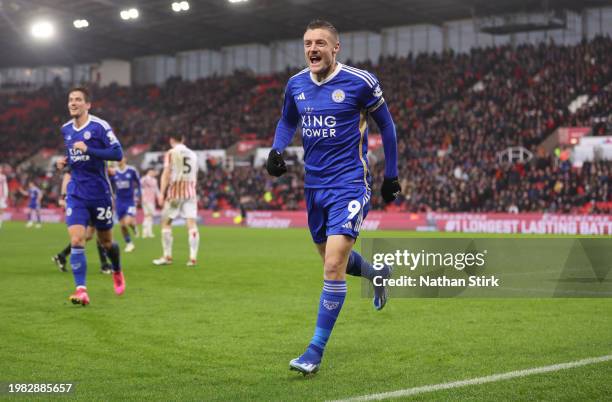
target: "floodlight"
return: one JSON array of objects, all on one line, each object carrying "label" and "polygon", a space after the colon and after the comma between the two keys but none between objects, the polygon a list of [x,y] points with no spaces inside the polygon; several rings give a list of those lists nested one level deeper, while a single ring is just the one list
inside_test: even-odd
[{"label": "floodlight", "polygon": [[181,1],[179,2],[173,2],[171,6],[173,11],[179,13],[177,12],[185,11],[189,10],[190,6],[188,2],[186,1]]},{"label": "floodlight", "polygon": [[33,37],[37,39],[45,40],[49,39],[54,36],[55,32],[55,28],[53,24],[49,21],[45,20],[41,20],[33,23],[31,27],[30,32]]},{"label": "floodlight", "polygon": [[124,20],[136,19],[139,17],[139,13],[138,9],[134,8],[129,8],[131,9],[126,9],[121,11],[120,13],[120,17]]},{"label": "floodlight", "polygon": [[79,20],[74,20],[73,23],[74,27],[78,29],[82,29],[87,27],[89,26],[89,22],[85,19],[77,19]]}]

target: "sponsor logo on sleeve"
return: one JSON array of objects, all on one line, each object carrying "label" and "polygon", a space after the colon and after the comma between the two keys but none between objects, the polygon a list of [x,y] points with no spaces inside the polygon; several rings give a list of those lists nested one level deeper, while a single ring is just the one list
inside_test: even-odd
[{"label": "sponsor logo on sleeve", "polygon": [[375,89],[374,87],[373,96],[376,98],[378,98],[382,96],[383,94],[383,92],[380,86],[381,85],[376,85]]},{"label": "sponsor logo on sleeve", "polygon": [[106,134],[109,140],[110,144],[113,144],[118,143],[118,142],[117,138],[113,132],[114,131],[110,131]]}]

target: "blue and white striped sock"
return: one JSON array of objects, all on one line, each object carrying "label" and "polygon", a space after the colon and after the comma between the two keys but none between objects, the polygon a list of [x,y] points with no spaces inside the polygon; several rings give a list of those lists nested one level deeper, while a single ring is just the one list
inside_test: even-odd
[{"label": "blue and white striped sock", "polygon": [[345,299],[347,291],[346,281],[324,280],[324,285],[320,300],[317,321],[314,335],[305,354],[310,357],[309,360],[320,360],[327,342],[330,336]]},{"label": "blue and white striped sock", "polygon": [[75,283],[77,287],[86,287],[86,282],[87,262],[86,260],[85,251],[83,247],[73,246],[71,249],[70,259],[70,263],[72,270]]}]

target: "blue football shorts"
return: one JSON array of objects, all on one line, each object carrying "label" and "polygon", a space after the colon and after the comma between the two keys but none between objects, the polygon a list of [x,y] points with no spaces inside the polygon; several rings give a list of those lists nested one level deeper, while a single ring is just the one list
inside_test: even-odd
[{"label": "blue football shorts", "polygon": [[68,196],[66,200],[66,207],[65,211],[66,217],[66,223],[68,227],[75,225],[92,226],[99,230],[107,230],[113,228],[113,207],[111,198],[94,200],[86,200],[72,196]]},{"label": "blue football shorts", "polygon": [[132,217],[136,215],[136,208],[134,200],[126,200],[116,199],[116,206],[117,216],[119,220],[120,220],[127,215],[132,216]]},{"label": "blue football shorts", "polygon": [[305,197],[306,201],[309,227],[313,241],[318,244],[326,242],[329,235],[346,235],[355,239],[358,237],[361,226],[368,213],[371,190],[365,187],[360,187],[337,189],[305,189]]}]

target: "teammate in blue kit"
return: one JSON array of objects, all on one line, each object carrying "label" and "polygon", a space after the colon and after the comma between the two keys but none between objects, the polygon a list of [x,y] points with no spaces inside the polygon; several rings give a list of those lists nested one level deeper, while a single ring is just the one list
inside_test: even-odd
[{"label": "teammate in blue kit", "polygon": [[41,189],[36,185],[34,181],[30,180],[28,184],[28,191],[22,190],[21,189],[21,193],[29,198],[28,207],[28,211],[29,219],[27,225],[25,226],[29,228],[33,226],[36,220],[35,228],[41,228],[41,217],[40,212],[42,197],[43,195]]},{"label": "teammate in blue kit", "polygon": [[114,184],[116,199],[116,206],[117,216],[119,220],[122,234],[126,243],[125,252],[132,252],[135,248],[130,235],[129,228],[133,231],[135,236],[138,236],[135,219],[136,213],[136,197],[141,198],[141,189],[139,173],[133,166],[127,165],[127,161],[123,157],[111,178]]},{"label": "teammate in blue kit", "polygon": [[113,216],[112,191],[107,173],[106,160],[120,161],[123,156],[121,145],[107,122],[88,113],[92,103],[87,88],[78,87],[70,90],[68,96],[68,109],[72,119],[63,125],[61,130],[66,148],[66,156],[58,161],[57,168],[63,168],[67,163],[70,167],[71,177],[67,187],[66,212],[66,221],[71,244],[70,262],[77,290],[70,297],[71,303],[85,305],[90,303],[86,285],[87,262],[84,249],[86,241],[86,228],[90,221],[96,229],[98,238],[111,262],[113,273],[114,290],[117,295],[122,295],[126,287],[120,261],[120,250],[112,236]]},{"label": "teammate in blue kit", "polygon": [[[367,277],[371,282],[376,275],[387,279],[391,274],[391,267],[385,267],[377,271],[352,249],[362,224],[368,212],[371,195],[371,180],[367,159],[367,117],[371,115],[381,131],[385,157],[385,178],[380,191],[385,202],[393,202],[401,190],[397,176],[397,147],[395,127],[377,78],[369,72],[338,63],[335,58],[340,49],[339,36],[334,26],[327,21],[315,20],[308,25],[303,38],[305,55],[308,67],[290,78],[286,87],[282,115],[277,126],[273,146],[265,166],[271,175],[278,177],[288,171],[281,153],[291,142],[297,127],[301,128],[304,151],[305,175],[305,195],[307,206],[309,229],[324,264],[324,281],[314,335],[304,354],[290,362],[290,369],[309,374],[319,371],[323,352],[346,296],[345,274]],[[388,291],[382,286],[374,286],[374,306],[378,311],[386,305]]]}]

